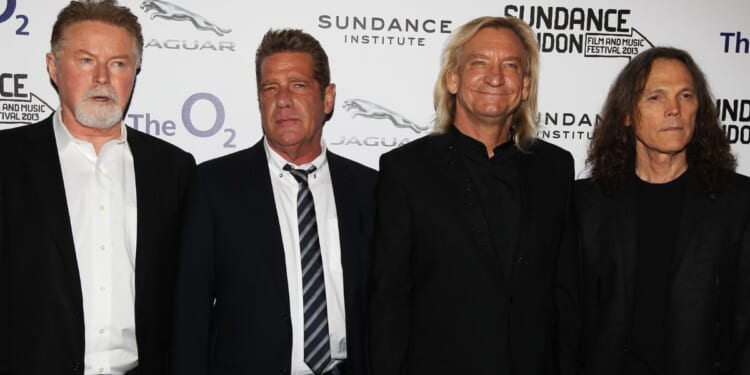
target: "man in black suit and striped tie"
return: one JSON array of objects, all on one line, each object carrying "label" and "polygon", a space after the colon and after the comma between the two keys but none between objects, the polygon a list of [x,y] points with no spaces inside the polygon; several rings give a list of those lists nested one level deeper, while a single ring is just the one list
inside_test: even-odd
[{"label": "man in black suit and striped tie", "polygon": [[264,138],[251,148],[207,162],[199,166],[188,194],[185,223],[178,273],[173,343],[172,368],[175,374],[364,374],[366,366],[365,347],[368,260],[373,236],[375,171],[327,151],[322,138],[323,125],[333,112],[336,85],[331,84],[327,55],[316,39],[300,30],[282,29],[267,32],[256,53],[256,79]]}]

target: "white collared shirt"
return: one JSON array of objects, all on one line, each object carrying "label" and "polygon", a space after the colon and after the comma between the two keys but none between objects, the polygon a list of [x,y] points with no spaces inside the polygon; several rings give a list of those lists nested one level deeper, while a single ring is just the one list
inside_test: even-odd
[{"label": "white collared shirt", "polygon": [[290,313],[292,328],[292,354],[291,375],[305,375],[313,373],[304,362],[304,322],[299,237],[297,215],[297,201],[298,183],[290,173],[283,170],[284,165],[288,164],[297,169],[307,169],[313,165],[318,169],[308,176],[308,185],[313,196],[324,272],[328,320],[331,349],[331,355],[334,360],[327,370],[331,369],[335,364],[347,358],[343,273],[337,214],[330,172],[327,161],[325,144],[321,141],[322,153],[310,163],[303,165],[296,165],[289,163],[269,146],[267,141],[264,137],[264,144],[267,156],[277,214],[280,226],[285,256],[286,272],[289,291]]},{"label": "white collared shirt", "polygon": [[135,179],[133,160],[126,136],[126,126],[121,124],[121,136],[104,144],[97,156],[92,143],[74,138],[62,122],[60,108],[54,116],[54,130],[61,167],[82,290],[85,332],[84,374],[107,374],[120,375],[137,366],[138,362],[135,326],[135,271],[137,214]]}]

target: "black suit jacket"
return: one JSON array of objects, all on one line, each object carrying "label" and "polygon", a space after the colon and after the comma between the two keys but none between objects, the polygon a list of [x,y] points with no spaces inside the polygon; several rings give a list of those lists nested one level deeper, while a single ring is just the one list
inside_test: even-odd
[{"label": "black suit jacket", "polygon": [[[201,164],[189,191],[178,274],[173,354],[174,374],[288,374],[291,366],[292,334],[284,251],[265,150],[262,141],[251,148]],[[375,171],[329,152],[328,159],[335,198],[341,244],[347,340],[347,368],[350,374],[364,374],[365,362],[366,284],[368,259],[373,231]]]},{"label": "black suit jacket", "polygon": [[[668,296],[666,318],[667,324],[668,356],[666,362],[671,374],[750,374],[750,178],[736,174],[731,184],[714,200],[709,199],[693,176],[689,174],[672,269],[667,270],[672,281]],[[584,321],[582,360],[585,374],[621,374],[629,350],[631,326],[637,236],[635,184],[633,179],[629,179],[610,195],[603,195],[593,190],[589,180],[576,181],[575,206],[579,225],[583,280]]]},{"label": "black suit jacket", "polygon": [[[82,374],[85,345],[82,294],[70,222],[57,147],[51,117],[39,123],[0,132],[0,304],[0,374]],[[167,341],[170,336],[170,321],[182,198],[195,162],[191,155],[161,140],[129,128],[126,133],[134,161],[137,201],[137,225],[135,318],[139,361],[139,374],[163,374],[166,370]]]},{"label": "black suit jacket", "polygon": [[380,161],[376,242],[372,273],[373,285],[371,308],[371,362],[374,375],[417,374],[559,374],[560,352],[572,350],[573,344],[558,345],[560,308],[572,314],[576,301],[576,260],[567,224],[572,196],[573,166],[571,154],[539,139],[526,153],[519,154],[518,172],[521,195],[519,229],[512,265],[504,265],[490,242],[490,232],[461,153],[457,148],[457,130],[452,129],[445,134],[427,136],[383,155]]}]

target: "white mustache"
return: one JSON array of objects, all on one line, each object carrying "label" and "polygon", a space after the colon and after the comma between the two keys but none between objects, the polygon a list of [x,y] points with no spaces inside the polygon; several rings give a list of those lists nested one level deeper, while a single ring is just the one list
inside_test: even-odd
[{"label": "white mustache", "polygon": [[83,96],[85,100],[90,99],[94,97],[105,97],[111,100],[116,104],[119,104],[119,99],[115,91],[111,87],[103,86],[98,86],[85,91]]}]

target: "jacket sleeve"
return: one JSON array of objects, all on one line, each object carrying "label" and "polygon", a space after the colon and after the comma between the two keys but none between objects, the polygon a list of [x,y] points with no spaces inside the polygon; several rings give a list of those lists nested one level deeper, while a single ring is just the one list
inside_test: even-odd
[{"label": "jacket sleeve", "polygon": [[739,251],[739,258],[737,274],[738,275],[737,302],[737,308],[735,316],[736,337],[739,350],[738,354],[739,366],[738,374],[746,375],[750,375],[750,219],[745,223]]},{"label": "jacket sleeve", "polygon": [[580,261],[577,231],[578,227],[573,208],[573,168],[571,159],[568,166],[566,197],[566,207],[558,259],[556,296],[559,315],[558,328],[559,336],[560,375],[570,375],[578,373],[580,331],[581,323],[581,293]]},{"label": "jacket sleeve", "polygon": [[410,259],[412,248],[412,222],[408,204],[408,194],[405,187],[406,179],[399,174],[404,172],[402,167],[386,154],[381,157],[377,193],[377,211],[375,245],[371,271],[372,281],[372,288],[370,310],[370,350],[371,370],[374,375],[400,374],[406,353],[410,328],[410,302],[412,286],[410,272]]},{"label": "jacket sleeve", "polygon": [[11,372],[10,355],[10,308],[9,304],[10,298],[9,293],[10,283],[7,277],[10,274],[6,268],[10,264],[5,247],[5,239],[3,234],[5,229],[4,190],[4,181],[3,170],[5,170],[0,159],[0,374],[5,374]]},{"label": "jacket sleeve", "polygon": [[11,361],[11,300],[10,269],[10,249],[7,248],[7,227],[9,224],[6,211],[7,190],[5,186],[8,179],[8,164],[12,160],[8,155],[12,154],[8,146],[8,136],[4,132],[0,132],[0,375],[11,374],[14,370]]}]

